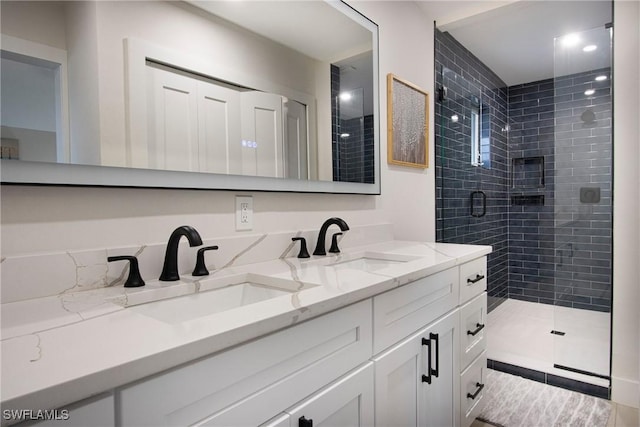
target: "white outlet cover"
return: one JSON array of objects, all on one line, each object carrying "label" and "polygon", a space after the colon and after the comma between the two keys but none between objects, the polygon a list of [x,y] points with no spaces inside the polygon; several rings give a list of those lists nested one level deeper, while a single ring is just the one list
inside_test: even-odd
[{"label": "white outlet cover", "polygon": [[236,223],[236,230],[241,231],[252,230],[253,226],[253,200],[252,196],[236,196],[235,201]]}]

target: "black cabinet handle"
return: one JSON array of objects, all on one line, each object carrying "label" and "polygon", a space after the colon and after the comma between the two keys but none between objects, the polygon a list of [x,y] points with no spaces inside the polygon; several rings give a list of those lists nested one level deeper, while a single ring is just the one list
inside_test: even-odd
[{"label": "black cabinet handle", "polygon": [[313,420],[311,419],[307,419],[303,416],[299,418],[299,427],[313,427]]},{"label": "black cabinet handle", "polygon": [[476,283],[484,279],[486,277],[483,275],[477,274],[475,278],[473,279],[467,279],[467,283],[475,284]]},{"label": "black cabinet handle", "polygon": [[467,331],[467,335],[475,336],[477,334],[486,326],[484,324],[476,323],[476,327],[478,327],[473,331]]},{"label": "black cabinet handle", "polygon": [[431,368],[431,343],[430,339],[424,338],[422,338],[422,344],[423,346],[427,346],[427,360],[426,375],[422,375],[422,382],[426,382],[427,384],[431,384],[432,379],[431,376],[432,369]]},{"label": "black cabinet handle", "polygon": [[476,398],[483,389],[485,385],[486,384],[476,383],[477,390],[472,394],[471,393],[467,393],[467,398],[474,399]]},{"label": "black cabinet handle", "polygon": [[429,338],[430,340],[434,340],[435,342],[435,352],[436,356],[435,365],[435,369],[431,369],[431,374],[437,378],[439,375],[439,335],[435,333],[430,333]]}]

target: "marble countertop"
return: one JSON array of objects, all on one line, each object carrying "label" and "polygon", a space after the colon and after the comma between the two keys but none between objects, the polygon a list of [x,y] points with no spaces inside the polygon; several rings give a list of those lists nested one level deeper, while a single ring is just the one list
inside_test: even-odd
[{"label": "marble countertop", "polygon": [[[148,281],[144,288],[111,287],[2,304],[1,379],[3,409],[53,409],[126,384],[263,335],[295,324],[490,253],[492,247],[453,244],[388,241],[382,243],[352,248],[340,254],[306,259],[287,258],[213,271],[210,276],[196,277],[184,275],[179,282]],[[208,291],[222,286],[256,280],[267,286],[272,282],[288,291],[280,296],[218,313],[168,320],[136,310],[145,302]],[[352,267],[346,262],[365,257],[395,260],[372,272]]]}]

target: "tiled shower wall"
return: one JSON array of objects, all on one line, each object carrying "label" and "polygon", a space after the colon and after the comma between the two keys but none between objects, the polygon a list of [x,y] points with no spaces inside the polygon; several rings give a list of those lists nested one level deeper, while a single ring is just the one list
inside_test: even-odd
[{"label": "tiled shower wall", "polygon": [[[489,69],[447,33],[436,32],[436,85],[441,83],[441,67],[447,67],[482,89],[482,96],[491,109],[491,169],[470,166],[470,144],[463,138],[454,138],[453,126],[442,103],[436,102],[436,147],[437,241],[488,244],[495,248],[488,260],[490,310],[506,297],[601,311],[609,311],[611,299],[611,158],[611,123],[610,70],[601,70],[505,88],[505,84]],[[470,217],[469,192],[482,189],[488,197],[487,216],[479,218]],[[599,191],[599,200],[580,198],[581,191],[592,194]],[[596,95],[587,98],[583,91],[592,87],[596,89]],[[594,83],[595,76],[604,74],[609,78],[603,82]],[[504,132],[508,114],[510,131]],[[456,91],[455,84],[448,89]]]},{"label": "tiled shower wall", "polygon": [[[338,96],[340,92],[340,68],[332,63],[331,67],[332,147],[333,164],[332,168],[334,181],[368,183],[373,183],[375,179],[374,152],[374,119],[371,115],[345,120],[340,118],[340,106],[338,100]],[[342,137],[343,134],[349,134],[349,137]]]},{"label": "tiled shower wall", "polygon": [[[544,182],[536,188],[534,183],[512,189],[512,196],[521,196],[522,204],[512,205],[509,215],[509,298],[601,311],[609,311],[611,304],[612,208],[611,201],[612,154],[611,121],[610,69],[604,69],[509,87],[509,111],[510,123],[509,156],[513,164],[527,158],[532,165],[535,159],[541,159],[544,172]],[[534,201],[526,196],[544,195],[544,206]],[[596,94],[589,96],[584,94],[585,89],[596,88]],[[599,195],[599,199],[585,198],[584,192]],[[608,79],[596,83],[595,76],[605,75]]]},{"label": "tiled shower wall", "polygon": [[[451,122],[451,111],[443,111],[441,103],[436,102],[435,114],[436,120],[436,200],[437,218],[436,241],[471,244],[492,245],[493,251],[488,258],[488,283],[489,309],[493,308],[508,296],[508,233],[509,187],[506,126],[507,122],[507,92],[505,83],[450,35],[436,30],[435,44],[436,78],[437,88],[442,82],[441,67],[446,67],[481,89],[483,104],[489,108],[492,140],[490,159],[491,169],[470,165],[471,140],[458,130],[459,123]],[[487,214],[479,218],[470,215],[470,194],[476,190],[482,190],[487,196]],[[466,88],[449,83],[447,99],[462,99]]]}]

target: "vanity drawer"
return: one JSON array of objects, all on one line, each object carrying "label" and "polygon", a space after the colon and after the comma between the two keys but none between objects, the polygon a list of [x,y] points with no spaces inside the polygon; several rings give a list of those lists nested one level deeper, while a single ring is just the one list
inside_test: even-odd
[{"label": "vanity drawer", "polygon": [[357,366],[372,355],[371,303],[369,299],[198,361],[166,372],[121,389],[118,394],[121,405],[121,426],[163,425],[189,425],[234,426],[259,425]]},{"label": "vanity drawer", "polygon": [[484,396],[485,390],[485,380],[487,372],[487,363],[486,352],[483,352],[461,375],[460,389],[461,395],[460,403],[461,407],[461,412],[460,417],[461,423],[461,427],[469,427],[474,420],[480,413],[486,403]]},{"label": "vanity drawer", "polygon": [[487,289],[487,262],[486,257],[482,257],[464,264],[460,265],[460,304],[463,304]]},{"label": "vanity drawer", "polygon": [[374,338],[374,355],[428,324],[458,306],[458,268],[455,267],[418,280],[374,297],[373,302],[374,318],[373,322]]},{"label": "vanity drawer", "polygon": [[481,353],[486,349],[486,341],[485,328],[487,317],[487,293],[484,292],[460,308],[460,340],[461,362],[460,366],[463,370]]}]

